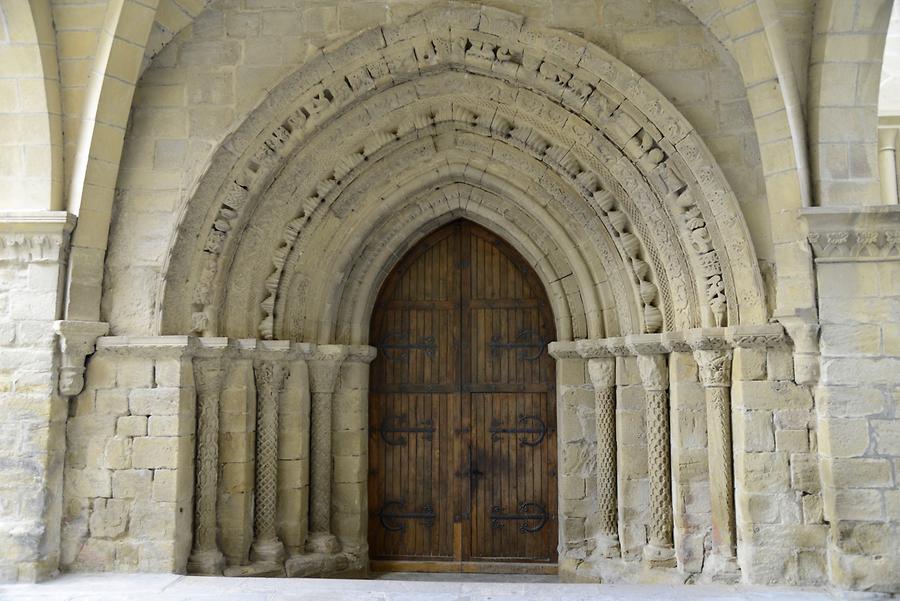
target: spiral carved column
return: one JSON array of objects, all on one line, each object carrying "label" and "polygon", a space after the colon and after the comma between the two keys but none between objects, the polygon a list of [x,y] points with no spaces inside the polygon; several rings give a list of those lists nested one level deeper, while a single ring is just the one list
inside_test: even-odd
[{"label": "spiral carved column", "polygon": [[616,416],[615,357],[589,358],[588,370],[595,394],[596,435],[597,439],[597,496],[599,521],[598,528],[597,552],[599,556],[607,558],[620,557],[620,549],[618,532]]},{"label": "spiral carved column", "polygon": [[311,454],[310,477],[310,532],[307,543],[307,551],[317,553],[337,553],[340,549],[340,544],[331,531],[332,441],[332,404],[335,385],[342,363],[348,352],[347,347],[335,345],[320,345],[308,360],[311,388],[311,429],[310,438]]},{"label": "spiral carved column", "polygon": [[638,354],[637,361],[642,383],[645,391],[648,453],[648,464],[650,511],[648,530],[649,538],[648,544],[644,548],[644,559],[650,566],[671,567],[676,564],[673,540],[673,524],[671,490],[670,449],[670,434],[668,404],[668,377],[666,356],[661,354]]},{"label": "spiral carved column", "polygon": [[279,397],[284,384],[285,373],[281,364],[274,360],[259,360],[253,365],[257,391],[257,444],[254,525],[254,539],[251,549],[251,559],[256,562],[269,563],[280,563],[284,558],[284,547],[276,532],[278,426],[278,407]]},{"label": "spiral carved column", "polygon": [[187,567],[189,573],[212,575],[221,574],[225,561],[217,543],[217,494],[219,443],[219,402],[226,360],[221,357],[193,358],[193,369],[197,395],[195,505],[193,546]]},{"label": "spiral carved column", "polygon": [[705,390],[708,440],[708,456],[711,500],[713,554],[718,556],[726,564],[736,564],[736,539],[735,520],[730,395],[732,352],[725,349],[700,349],[693,352],[698,365],[700,380]]}]

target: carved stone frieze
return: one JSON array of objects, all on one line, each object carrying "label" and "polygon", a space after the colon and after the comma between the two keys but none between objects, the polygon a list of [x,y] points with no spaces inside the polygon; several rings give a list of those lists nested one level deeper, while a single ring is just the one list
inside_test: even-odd
[{"label": "carved stone frieze", "polygon": [[866,207],[818,207],[803,209],[802,214],[806,221],[809,229],[808,240],[817,261],[827,262],[900,260],[900,208],[896,205]]}]

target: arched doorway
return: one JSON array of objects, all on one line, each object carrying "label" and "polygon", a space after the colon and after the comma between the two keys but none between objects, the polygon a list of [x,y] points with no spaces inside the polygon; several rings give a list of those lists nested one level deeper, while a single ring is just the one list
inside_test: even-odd
[{"label": "arched doorway", "polygon": [[379,350],[370,373],[369,462],[369,516],[368,539],[373,570],[466,571],[553,570],[557,557],[556,428],[555,365],[546,348],[556,334],[549,302],[535,272],[511,246],[486,229],[462,219],[446,225],[423,239],[401,259],[382,287],[374,309],[369,341]]}]

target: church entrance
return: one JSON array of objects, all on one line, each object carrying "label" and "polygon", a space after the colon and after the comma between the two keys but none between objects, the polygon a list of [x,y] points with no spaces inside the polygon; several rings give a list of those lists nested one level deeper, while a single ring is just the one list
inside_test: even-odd
[{"label": "church entrance", "polygon": [[386,280],[375,306],[369,340],[379,350],[370,373],[368,539],[373,571],[554,571],[557,557],[556,425],[555,362],[547,353],[547,344],[556,338],[553,317],[544,288],[527,262],[508,244],[484,228],[467,221],[456,221],[429,235],[406,254]]}]

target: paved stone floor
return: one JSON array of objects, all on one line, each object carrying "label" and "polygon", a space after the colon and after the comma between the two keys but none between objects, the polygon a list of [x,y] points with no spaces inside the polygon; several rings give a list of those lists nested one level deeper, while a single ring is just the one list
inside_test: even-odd
[{"label": "paved stone floor", "polygon": [[31,601],[277,601],[601,601],[834,601],[835,597],[822,590],[753,587],[559,584],[547,581],[546,577],[459,575],[424,576],[418,575],[400,575],[382,576],[372,580],[232,578],[145,574],[119,574],[85,575],[65,575],[47,583],[23,585],[0,585],[0,600]]}]

